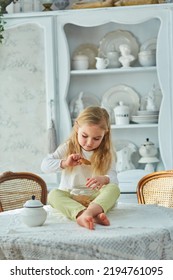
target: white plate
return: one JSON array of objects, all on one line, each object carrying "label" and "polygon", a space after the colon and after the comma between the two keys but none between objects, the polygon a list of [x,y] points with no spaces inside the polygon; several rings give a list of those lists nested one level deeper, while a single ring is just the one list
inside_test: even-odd
[{"label": "white plate", "polygon": [[136,115],[131,116],[134,117],[137,119],[154,119],[158,118],[158,114],[154,115],[153,114],[151,115],[140,115],[142,116]]},{"label": "white plate", "polygon": [[149,124],[158,123],[158,120],[146,120],[148,121],[144,120],[131,120],[135,123],[142,124]]},{"label": "white plate", "polygon": [[89,69],[95,69],[96,61],[95,57],[99,56],[98,55],[98,47],[96,45],[92,44],[83,44],[79,46],[78,46],[73,53],[72,57],[74,57],[76,55],[82,55],[80,54],[88,56],[89,60]]},{"label": "white plate", "polygon": [[107,56],[107,53],[111,51],[116,51],[120,52],[119,47],[122,44],[126,44],[130,46],[131,50],[131,54],[136,58],[137,58],[139,50],[139,45],[135,37],[129,32],[128,31],[116,30],[117,31],[113,31],[106,34],[100,42],[99,50],[99,54],[100,56],[102,55]]},{"label": "white plate", "polygon": [[144,110],[141,110],[137,111],[137,113],[138,116],[142,116],[155,115],[159,115],[159,111],[150,111]]},{"label": "white plate", "polygon": [[147,116],[132,116],[131,119],[132,122],[141,124],[150,123],[158,123],[158,115],[151,115]]},{"label": "white plate", "polygon": [[139,109],[140,103],[140,99],[137,93],[131,88],[125,85],[117,85],[117,86],[110,88],[103,96],[102,100],[102,104],[103,104],[113,110],[116,106],[118,106],[120,101],[122,101],[125,105],[129,106],[130,114],[130,116],[136,114],[138,109]]},{"label": "white plate", "polygon": [[140,50],[140,51],[151,50],[156,50],[157,44],[157,38],[154,38],[150,39],[146,41],[141,45]]},{"label": "white plate", "polygon": [[[84,107],[85,108],[91,106],[99,106],[101,105],[99,100],[94,96],[90,94],[86,93],[85,92],[82,98],[82,100]],[[69,107],[70,113],[73,119],[73,114],[75,107],[76,100],[77,100],[79,96],[77,96],[71,100],[69,104]]]}]

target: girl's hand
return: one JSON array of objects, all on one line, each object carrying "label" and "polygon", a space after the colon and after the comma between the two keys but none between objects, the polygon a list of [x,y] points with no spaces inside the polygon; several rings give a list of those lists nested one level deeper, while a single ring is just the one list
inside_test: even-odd
[{"label": "girl's hand", "polygon": [[79,165],[81,165],[80,158],[81,160],[81,155],[79,154],[72,154],[68,156],[66,160],[62,160],[61,163],[61,167],[64,168],[68,167],[72,166],[71,167]]},{"label": "girl's hand", "polygon": [[109,183],[109,177],[105,176],[95,176],[97,177],[87,178],[86,186],[89,188],[94,189],[100,189],[105,185]]}]

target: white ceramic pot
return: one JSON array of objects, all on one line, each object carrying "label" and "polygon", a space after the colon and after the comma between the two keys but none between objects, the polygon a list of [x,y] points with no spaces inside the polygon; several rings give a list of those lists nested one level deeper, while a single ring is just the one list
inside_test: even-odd
[{"label": "white ceramic pot", "polygon": [[138,55],[138,59],[141,66],[155,66],[156,64],[156,52],[154,51],[142,51],[144,52],[140,52]]},{"label": "white ceramic pot", "polygon": [[22,220],[27,226],[31,227],[42,226],[46,220],[47,216],[47,213],[43,207],[43,205],[40,201],[35,199],[35,196],[32,196],[32,199],[25,202],[24,207],[22,210]]},{"label": "white ceramic pot", "polygon": [[114,108],[115,120],[116,125],[125,125],[129,124],[129,107],[125,105],[124,104],[121,100],[119,103],[119,106],[118,106]]},{"label": "white ceramic pot", "polygon": [[89,67],[89,60],[88,56],[84,55],[77,55],[73,57],[72,60],[72,69],[75,70],[87,70]]}]

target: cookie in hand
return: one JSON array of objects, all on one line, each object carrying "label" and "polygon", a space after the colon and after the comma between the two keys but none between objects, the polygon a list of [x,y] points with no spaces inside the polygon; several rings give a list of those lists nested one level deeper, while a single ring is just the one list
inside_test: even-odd
[{"label": "cookie in hand", "polygon": [[84,158],[81,158],[80,161],[81,164],[90,165],[91,165],[91,162],[88,160]]}]

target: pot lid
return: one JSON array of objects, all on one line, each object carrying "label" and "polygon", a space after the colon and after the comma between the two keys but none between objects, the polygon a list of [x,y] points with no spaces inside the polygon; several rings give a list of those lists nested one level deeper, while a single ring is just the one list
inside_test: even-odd
[{"label": "pot lid", "polygon": [[142,146],[154,146],[154,143],[150,141],[149,142],[149,138],[146,138],[146,142],[143,143]]},{"label": "pot lid", "polygon": [[33,195],[31,200],[26,201],[24,205],[22,205],[26,208],[38,208],[43,207],[43,205],[40,200],[36,200],[34,195]]}]

